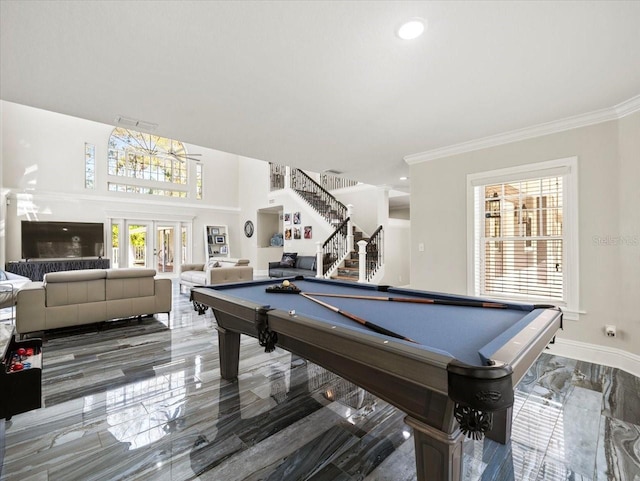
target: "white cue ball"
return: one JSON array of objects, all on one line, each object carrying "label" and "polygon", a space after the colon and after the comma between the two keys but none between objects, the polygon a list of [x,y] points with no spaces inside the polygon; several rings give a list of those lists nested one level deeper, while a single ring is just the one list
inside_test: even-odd
[{"label": "white cue ball", "polygon": [[290,310],[289,313],[291,316],[295,315],[295,310]]},{"label": "white cue ball", "polygon": [[291,284],[290,283],[288,280],[284,280],[282,283],[282,286],[287,287]]}]

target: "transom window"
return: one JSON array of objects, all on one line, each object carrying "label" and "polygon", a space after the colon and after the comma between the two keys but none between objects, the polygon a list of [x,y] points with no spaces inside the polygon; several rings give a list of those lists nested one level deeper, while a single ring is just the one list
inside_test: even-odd
[{"label": "transom window", "polygon": [[[116,127],[109,138],[108,151],[108,175],[126,177],[130,179],[138,179],[135,184],[152,188],[154,184],[159,182],[171,184],[178,188],[187,185],[187,155],[184,145],[179,141],[144,133]],[[127,185],[133,182],[128,180]]]}]

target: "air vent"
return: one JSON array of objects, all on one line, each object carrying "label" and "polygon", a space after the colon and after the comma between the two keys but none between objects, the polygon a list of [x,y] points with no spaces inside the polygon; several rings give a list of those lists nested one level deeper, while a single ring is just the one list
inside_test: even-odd
[{"label": "air vent", "polygon": [[114,119],[116,124],[124,127],[133,128],[146,131],[156,131],[158,124],[153,123],[135,119],[122,116],[119,116]]}]

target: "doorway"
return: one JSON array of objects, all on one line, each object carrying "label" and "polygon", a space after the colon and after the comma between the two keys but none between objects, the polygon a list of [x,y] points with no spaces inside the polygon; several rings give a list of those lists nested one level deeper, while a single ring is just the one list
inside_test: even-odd
[{"label": "doorway", "polygon": [[132,268],[151,268],[156,270],[157,276],[162,277],[173,277],[178,274],[180,265],[188,261],[190,257],[190,224],[182,222],[160,221],[128,219],[111,219],[111,265],[115,268],[127,267]]},{"label": "doorway", "polygon": [[134,268],[145,268],[150,267],[151,263],[149,257],[149,253],[148,246],[150,227],[149,223],[141,222],[143,223],[127,223],[127,228],[126,232],[127,236],[127,267]]},{"label": "doorway", "polygon": [[156,236],[155,255],[156,261],[155,268],[158,273],[170,273],[174,272],[175,244],[174,226],[164,225],[157,225],[155,228]]}]

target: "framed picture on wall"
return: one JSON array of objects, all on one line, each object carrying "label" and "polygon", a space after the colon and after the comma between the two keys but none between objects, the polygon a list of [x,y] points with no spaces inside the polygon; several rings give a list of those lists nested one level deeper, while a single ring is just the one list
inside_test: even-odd
[{"label": "framed picture on wall", "polygon": [[292,232],[291,228],[286,228],[285,231],[284,236],[285,240],[291,240],[292,238]]},{"label": "framed picture on wall", "polygon": [[215,236],[215,243],[218,244],[225,244],[225,237],[223,236]]},{"label": "framed picture on wall", "polygon": [[312,239],[312,226],[305,226],[304,229],[304,239]]},{"label": "framed picture on wall", "polygon": [[299,227],[295,227],[294,230],[294,239],[301,239],[301,228]]},{"label": "framed picture on wall", "polygon": [[300,212],[295,212],[293,215],[293,223],[296,224],[300,224],[301,222],[301,217]]},{"label": "framed picture on wall", "polygon": [[290,225],[291,223],[291,213],[284,213],[284,224],[286,225]]}]

